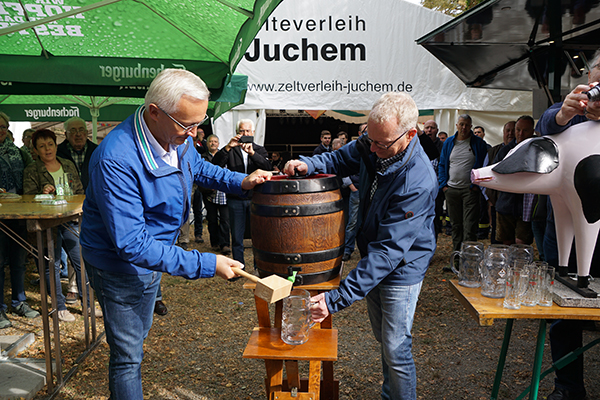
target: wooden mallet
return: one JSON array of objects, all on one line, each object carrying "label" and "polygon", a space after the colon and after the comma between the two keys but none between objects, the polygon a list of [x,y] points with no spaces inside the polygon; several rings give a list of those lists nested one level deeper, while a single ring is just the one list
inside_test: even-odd
[{"label": "wooden mallet", "polygon": [[292,288],[293,283],[277,275],[272,275],[262,279],[243,270],[236,267],[230,268],[237,274],[250,280],[256,284],[254,295],[270,303],[273,303],[289,296]]}]

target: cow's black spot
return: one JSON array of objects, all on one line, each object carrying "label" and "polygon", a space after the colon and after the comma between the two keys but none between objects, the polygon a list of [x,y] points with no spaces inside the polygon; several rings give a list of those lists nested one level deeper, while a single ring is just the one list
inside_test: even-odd
[{"label": "cow's black spot", "polygon": [[583,212],[588,223],[592,224],[600,220],[600,208],[598,204],[600,197],[600,155],[591,155],[581,160],[577,165],[574,172],[574,185],[582,204]]},{"label": "cow's black spot", "polygon": [[554,141],[546,137],[539,137],[530,139],[515,151],[493,167],[492,171],[501,174],[510,174],[520,172],[527,172],[543,174],[548,174],[558,167],[559,162],[558,153],[558,148]]}]

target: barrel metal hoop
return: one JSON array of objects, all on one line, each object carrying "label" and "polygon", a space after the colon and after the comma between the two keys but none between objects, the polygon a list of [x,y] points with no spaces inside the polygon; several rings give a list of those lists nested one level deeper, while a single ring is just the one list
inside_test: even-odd
[{"label": "barrel metal hoop", "polygon": [[333,176],[329,177],[316,179],[280,180],[271,180],[255,187],[253,191],[265,194],[281,194],[292,193],[296,194],[311,193],[316,193],[335,190],[341,187],[338,176]]},{"label": "barrel metal hoop", "polygon": [[264,205],[252,203],[251,208],[252,214],[265,217],[288,217],[311,216],[329,214],[341,211],[343,210],[343,200],[340,199],[333,202],[301,205]]},{"label": "barrel metal hoop", "polygon": [[[316,273],[306,274],[301,274],[296,275],[296,282],[294,283],[294,287],[299,286],[316,284],[329,281],[335,277],[339,276],[341,268],[341,264],[332,269]],[[255,266],[260,277],[262,278],[274,275],[273,272],[264,270],[259,268]],[[285,275],[276,274],[286,279],[289,277]]]},{"label": "barrel metal hoop", "polygon": [[282,264],[305,264],[321,262],[331,260],[343,255],[344,246],[334,248],[315,252],[305,253],[278,253],[261,250],[253,246],[254,255],[258,260],[266,262]]}]

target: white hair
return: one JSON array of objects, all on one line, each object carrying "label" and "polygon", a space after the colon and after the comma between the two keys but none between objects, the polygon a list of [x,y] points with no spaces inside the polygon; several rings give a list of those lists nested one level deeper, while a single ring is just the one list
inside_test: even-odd
[{"label": "white hair", "polygon": [[375,103],[369,115],[369,119],[374,121],[380,123],[396,118],[398,123],[399,130],[404,131],[415,128],[418,120],[419,112],[415,102],[409,95],[401,92],[390,92],[381,96]]},{"label": "white hair", "polygon": [[254,122],[250,119],[242,119],[238,121],[236,125],[236,132],[238,132],[239,134],[240,125],[244,124],[248,124],[251,126],[251,130],[254,131]]},{"label": "white hair", "polygon": [[67,131],[69,130],[69,125],[74,122],[79,122],[83,123],[84,127],[87,131],[87,127],[86,122],[84,119],[75,116],[70,118],[64,122],[64,130]]},{"label": "white hair", "polygon": [[200,100],[209,100],[210,93],[205,83],[196,75],[190,71],[179,69],[163,69],[156,77],[150,85],[145,97],[145,107],[147,108],[152,102],[168,113],[174,113],[178,111],[177,106],[183,95],[187,95]]}]

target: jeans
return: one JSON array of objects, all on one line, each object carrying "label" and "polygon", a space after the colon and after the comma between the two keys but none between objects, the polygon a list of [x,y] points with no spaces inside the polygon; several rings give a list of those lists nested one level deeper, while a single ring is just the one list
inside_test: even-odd
[{"label": "jeans", "polygon": [[444,191],[447,204],[448,213],[452,224],[452,235],[453,247],[455,251],[460,251],[462,241],[477,241],[478,224],[480,213],[480,191],[468,188],[458,189],[449,187],[445,192]]},{"label": "jeans", "polygon": [[232,253],[233,259],[242,263],[245,264],[244,257],[244,235],[246,227],[246,219],[250,212],[251,201],[232,198],[228,197],[227,199],[230,221],[232,248]]},{"label": "jeans", "polygon": [[[4,265],[8,262],[10,270],[11,284],[12,293],[11,294],[11,305],[13,309],[26,300],[24,283],[26,268],[26,250],[7,236],[4,232],[0,231],[0,310],[6,310],[7,306],[4,302],[4,292],[5,270]],[[19,236],[25,240],[27,239],[27,231],[25,222],[16,220],[3,220],[2,222]]]},{"label": "jeans", "polygon": [[354,250],[355,246],[356,230],[357,219],[360,200],[359,192],[358,190],[350,193],[349,202],[349,216],[348,221],[346,226],[345,237],[345,245],[344,254],[351,254]]},{"label": "jeans", "polygon": [[416,306],[422,282],[408,286],[391,286],[379,284],[367,295],[368,312],[371,324],[376,340],[381,343],[382,355],[382,365],[384,380],[382,387],[382,400],[416,400],[416,371],[412,354],[412,336],[411,332]]},{"label": "jeans", "polygon": [[[79,237],[74,232],[79,232],[79,224],[75,222],[68,222],[70,230],[62,225],[58,227],[58,233],[59,231],[55,248],[55,257],[60,251],[65,250],[71,263],[76,275],[77,290],[79,299],[82,300],[81,273],[82,273],[81,264],[81,258]],[[61,261],[56,259],[55,268],[59,268]],[[90,303],[88,297],[87,304],[89,308]]]},{"label": "jeans", "polygon": [[[67,253],[64,249],[60,249],[60,259],[58,264],[60,268],[60,277],[63,278],[68,278],[68,257]],[[58,253],[54,255],[57,257]]]},{"label": "jeans", "polygon": [[541,221],[535,220],[531,222],[531,226],[535,241],[539,253],[539,257],[541,261],[545,261],[544,247],[543,242],[544,244],[544,238],[546,226],[546,220]]},{"label": "jeans", "polygon": [[111,395],[111,400],[143,400],[141,372],[141,364],[143,357],[143,343],[152,324],[156,293],[161,281],[161,273],[155,271],[145,275],[132,275],[113,273],[98,269],[85,260],[85,265],[89,275],[90,283],[95,292],[103,312],[106,338],[110,348],[109,375],[109,387]]},{"label": "jeans", "polygon": [[210,243],[212,247],[219,247],[230,246],[230,242],[229,233],[230,229],[229,220],[229,213],[228,206],[213,203],[205,197],[204,202],[207,213],[206,217],[208,224],[208,228],[210,239]]}]

